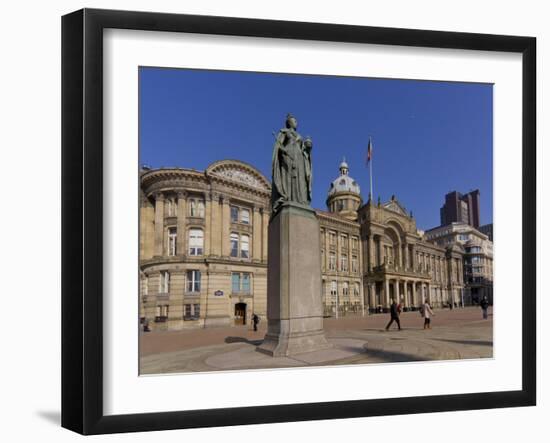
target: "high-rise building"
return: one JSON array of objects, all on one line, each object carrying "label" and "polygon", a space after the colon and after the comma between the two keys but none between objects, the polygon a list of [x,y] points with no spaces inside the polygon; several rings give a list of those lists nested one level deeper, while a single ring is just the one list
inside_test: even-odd
[{"label": "high-rise building", "polygon": [[480,225],[480,205],[479,201],[480,193],[477,189],[463,195],[455,190],[445,195],[445,202],[440,211],[441,226],[449,225],[454,222],[460,222],[468,224],[477,229]]}]

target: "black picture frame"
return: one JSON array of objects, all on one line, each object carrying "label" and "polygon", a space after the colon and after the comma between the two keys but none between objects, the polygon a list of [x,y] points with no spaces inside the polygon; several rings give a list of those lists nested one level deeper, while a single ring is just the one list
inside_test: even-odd
[{"label": "black picture frame", "polygon": [[[536,83],[536,38],[525,37],[370,27],[207,16],[83,9],[62,17],[62,426],[82,434],[97,434],[312,420],[526,406],[536,405]],[[103,30],[108,28],[307,40],[508,52],[522,54],[522,175],[522,240],[522,390],[513,391],[314,403],[275,405],[106,416],[103,412],[103,343],[102,332],[103,200],[103,107]]]}]

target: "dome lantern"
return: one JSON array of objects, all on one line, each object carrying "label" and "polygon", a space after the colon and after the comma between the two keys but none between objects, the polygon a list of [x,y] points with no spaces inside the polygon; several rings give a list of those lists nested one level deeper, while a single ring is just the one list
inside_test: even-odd
[{"label": "dome lantern", "polygon": [[344,157],[339,166],[340,175],[331,183],[327,199],[327,206],[329,210],[351,220],[357,220],[357,210],[362,202],[359,185],[349,174],[349,167]]}]

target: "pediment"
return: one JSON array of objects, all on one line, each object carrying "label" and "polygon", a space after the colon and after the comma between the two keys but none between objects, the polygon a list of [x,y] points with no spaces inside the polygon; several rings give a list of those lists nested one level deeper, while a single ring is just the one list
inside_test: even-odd
[{"label": "pediment", "polygon": [[408,215],[405,208],[396,200],[392,200],[388,202],[383,204],[384,208],[401,215],[403,216],[407,216]]},{"label": "pediment", "polygon": [[224,179],[230,181],[261,190],[270,191],[271,187],[269,181],[255,168],[243,162],[230,160],[225,160],[223,161],[216,162],[208,167],[206,171],[207,175],[216,176]]}]

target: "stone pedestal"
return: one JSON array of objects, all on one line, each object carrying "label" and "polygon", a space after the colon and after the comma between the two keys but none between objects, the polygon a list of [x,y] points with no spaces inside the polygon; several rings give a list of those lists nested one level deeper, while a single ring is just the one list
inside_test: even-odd
[{"label": "stone pedestal", "polygon": [[293,203],[286,203],[269,223],[268,242],[268,280],[267,303],[268,330],[263,342],[256,350],[274,356],[289,356],[332,347],[325,337],[323,329],[322,289],[319,222],[313,209]]}]

